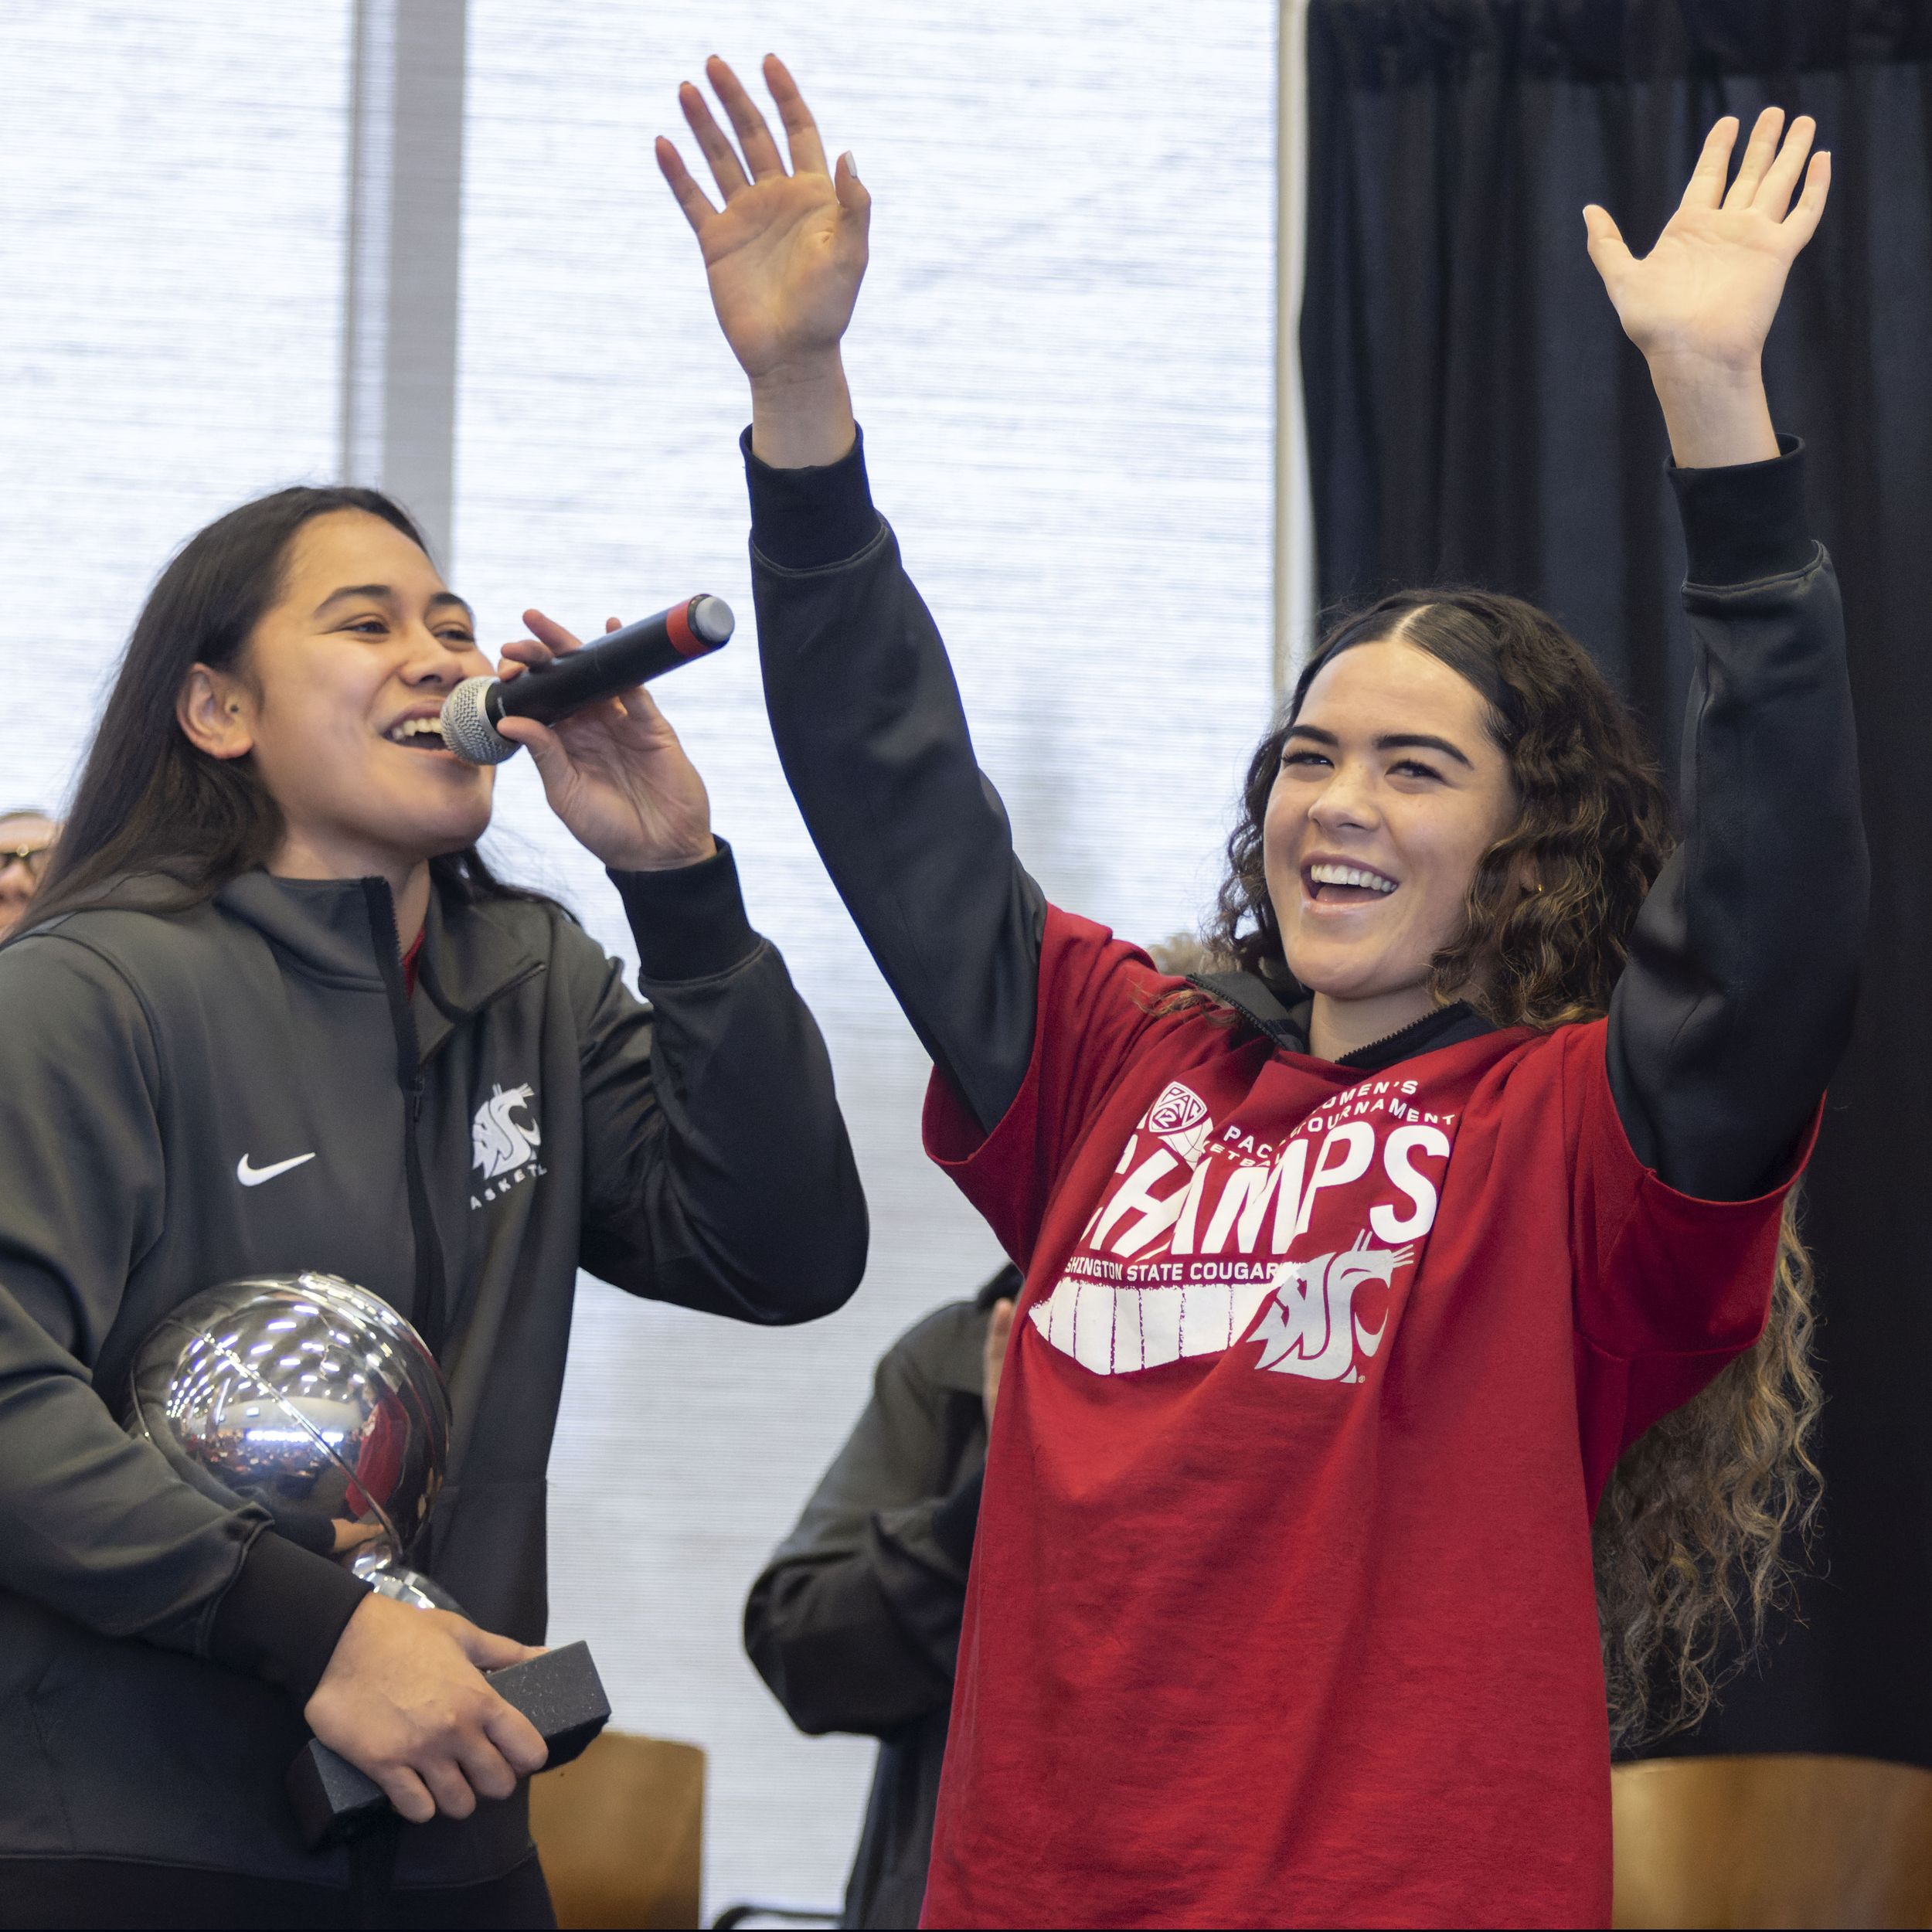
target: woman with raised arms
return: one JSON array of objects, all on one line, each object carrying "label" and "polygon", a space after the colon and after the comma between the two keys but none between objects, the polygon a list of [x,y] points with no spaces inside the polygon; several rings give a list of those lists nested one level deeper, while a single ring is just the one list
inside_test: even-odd
[{"label": "woman with raised arms", "polygon": [[785,769],[838,888],[934,1060],[926,1141],[1028,1274],[985,1475],[925,1915],[929,1924],[1606,1923],[1610,1910],[1610,1715],[1625,1732],[1708,1697],[1709,1642],[1727,1614],[1762,1611],[1816,1393],[1805,1365],[1803,1253],[1781,1222],[1849,1022],[1866,887],[1840,610],[1830,565],[1807,531],[1799,447],[1774,434],[1758,363],[1790,264],[1822,214],[1828,174],[1808,121],[1761,117],[1726,188],[1736,124],[1719,121],[1657,247],[1636,260],[1603,209],[1586,210],[1589,249],[1663,406],[1690,561],[1684,597],[1697,644],[1679,841],[1630,716],[1551,618],[1506,597],[1418,590],[1382,600],[1323,641],[1250,766],[1215,937],[1240,971],[1190,985],[1043,896],[1015,859],[998,799],[977,768],[940,640],[871,500],[838,353],[866,262],[869,198],[847,156],[830,172],[804,101],[775,60],[765,71],[789,137],[791,168],[731,70],[710,64],[736,147],[688,85],[682,107],[723,199],[717,208],[663,141],[659,162],[701,245],[719,320],[753,384],[749,447],[756,597],[769,706]]}]

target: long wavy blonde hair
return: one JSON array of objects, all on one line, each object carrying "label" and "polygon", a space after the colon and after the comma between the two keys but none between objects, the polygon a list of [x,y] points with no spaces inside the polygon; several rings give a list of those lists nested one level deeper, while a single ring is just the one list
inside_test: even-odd
[{"label": "long wavy blonde hair", "polygon": [[[1342,650],[1399,634],[1463,675],[1486,699],[1493,738],[1508,757],[1521,806],[1515,826],[1483,855],[1471,883],[1460,933],[1433,961],[1432,986],[1439,999],[1465,998],[1497,1026],[1552,1029],[1605,1015],[1641,903],[1672,849],[1668,800],[1631,714],[1581,647],[1548,615],[1520,600],[1473,590],[1416,590],[1385,597],[1331,631],[1303,671],[1285,716],[1252,758],[1208,947],[1223,961],[1278,981],[1287,971],[1263,866],[1263,822],[1287,734],[1316,675]],[[1613,1741],[1625,1747],[1696,1723],[1761,1638],[1768,1614],[1784,1600],[1818,1507],[1821,1484],[1811,1447],[1823,1399],[1811,1357],[1815,1325],[1812,1267],[1798,1230],[1795,1189],[1784,1207],[1769,1318],[1760,1339],[1696,1396],[1649,1430],[1617,1463],[1593,1526],[1597,1599]]]}]

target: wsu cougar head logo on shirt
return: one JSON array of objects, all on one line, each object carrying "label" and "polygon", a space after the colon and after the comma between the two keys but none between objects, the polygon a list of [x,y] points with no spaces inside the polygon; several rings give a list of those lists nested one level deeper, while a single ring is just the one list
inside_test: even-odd
[{"label": "wsu cougar head logo on shirt", "polygon": [[1274,1295],[1247,1339],[1263,1344],[1257,1368],[1327,1381],[1359,1379],[1355,1352],[1367,1359],[1376,1355],[1386,1332],[1389,1291],[1397,1270],[1413,1264],[1415,1250],[1371,1247],[1366,1230],[1355,1246],[1344,1251],[1280,1265]]},{"label": "wsu cougar head logo on shirt", "polygon": [[1219,1128],[1207,1102],[1189,1086],[1170,1080],[1133,1131],[1056,1286],[1027,1311],[1032,1324],[1053,1348],[1097,1374],[1134,1373],[1250,1343],[1260,1345],[1255,1369],[1315,1381],[1357,1383],[1382,1351],[1396,1315],[1398,1277],[1413,1267],[1435,1217],[1458,1116],[1427,1109],[1414,1079],[1373,1078],[1338,1094],[1299,1121],[1250,1130],[1239,1117]]}]

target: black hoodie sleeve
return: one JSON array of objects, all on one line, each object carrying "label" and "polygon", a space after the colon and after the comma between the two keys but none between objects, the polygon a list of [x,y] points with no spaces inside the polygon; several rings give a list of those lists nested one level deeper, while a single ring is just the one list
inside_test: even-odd
[{"label": "black hoodie sleeve", "polygon": [[866,1207],[823,1040],[776,950],[748,924],[730,849],[721,843],[715,858],[671,872],[612,874],[638,941],[645,1006],[625,990],[619,967],[575,927],[558,927],[559,966],[570,975],[581,1043],[585,1210],[582,1265],[632,1293],[749,1321],[776,1325],[815,1319],[844,1304],[863,1274],[868,1240]]},{"label": "black hoodie sleeve", "polygon": [[[1715,1199],[1747,1198],[1771,1184],[1790,1158],[1847,1039],[1868,886],[1841,611],[1829,562],[1805,529],[1801,453],[1794,444],[1777,461],[1720,470],[1674,472],[1691,561],[1685,595],[1699,653],[1682,761],[1685,841],[1646,900],[1611,1015],[1608,1073],[1620,1114],[1638,1156],[1679,1191]],[[754,593],[768,708],[783,766],[828,870],[936,1065],[988,1129],[1018,1092],[1030,1055],[1043,900],[1017,861],[998,798],[978,767],[943,645],[867,491],[862,443],[838,464],[775,471],[750,454]]]},{"label": "black hoodie sleeve", "polygon": [[971,1302],[941,1309],[900,1339],[878,1365],[872,1398],[788,1536],[753,1585],[744,1613],[744,1644],[754,1666],[796,1724],[808,1733],[840,1731],[883,1736],[946,1706],[951,1696],[984,1464],[985,1429],[977,1414],[961,1430],[961,1396],[940,1384],[932,1370],[936,1354],[956,1351],[962,1329],[976,1347],[983,1340],[986,1313]]},{"label": "black hoodie sleeve", "polygon": [[753,591],[767,708],[781,764],[821,859],[878,964],[934,1064],[987,1131],[999,1121],[1019,1090],[1032,1053],[1045,907],[1044,895],[1017,860],[1003,804],[977,763],[951,667],[933,618],[903,570],[895,536],[871,506],[860,443],[840,463],[815,469],[776,471],[750,454],[748,433],[743,444],[752,498]]},{"label": "black hoodie sleeve", "polygon": [[1682,842],[1646,899],[1611,1009],[1607,1053],[1611,1087],[1634,1152],[1679,1192],[1710,1199],[1747,1199],[1770,1188],[1787,1168],[1849,1036],[1869,889],[1842,612],[1832,565],[1807,526],[1801,449],[1794,443],[1775,461],[1716,470],[1672,471],[1689,555],[1684,597],[1696,649],[1681,764]]}]

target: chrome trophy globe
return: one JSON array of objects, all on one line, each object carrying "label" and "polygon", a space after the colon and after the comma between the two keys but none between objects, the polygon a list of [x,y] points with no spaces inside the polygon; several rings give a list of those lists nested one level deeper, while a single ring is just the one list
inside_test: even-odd
[{"label": "chrome trophy globe", "polygon": [[[331,1274],[307,1271],[230,1281],[190,1298],[162,1319],[139,1348],[132,1372],[129,1434],[153,1445],[180,1478],[226,1507],[252,1502],[270,1515],[277,1534],[346,1565],[379,1593],[419,1609],[461,1611],[446,1590],[403,1561],[428,1523],[448,1461],[451,1413],[442,1373],[424,1342],[403,1317],[369,1291]],[[537,1726],[555,1766],[570,1762],[603,1730],[611,1709],[587,1646],[579,1641],[489,1673],[492,1686]],[[286,1784],[300,1830],[311,1849],[346,1841],[393,1815],[383,1790],[359,1769],[312,1737],[291,1765]]]},{"label": "chrome trophy globe", "polygon": [[440,1370],[413,1326],[374,1294],[336,1275],[305,1271],[231,1281],[190,1298],[162,1320],[141,1345],[133,1366],[129,1433],[154,1445],[182,1478],[224,1503],[253,1502],[269,1512],[280,1532],[305,1547],[342,1561],[382,1594],[417,1607],[457,1610],[455,1601],[430,1578],[405,1566],[404,1558],[427,1525],[448,1462],[450,1406]]}]

